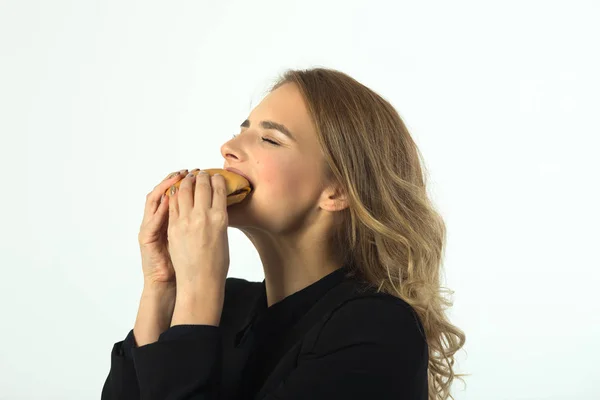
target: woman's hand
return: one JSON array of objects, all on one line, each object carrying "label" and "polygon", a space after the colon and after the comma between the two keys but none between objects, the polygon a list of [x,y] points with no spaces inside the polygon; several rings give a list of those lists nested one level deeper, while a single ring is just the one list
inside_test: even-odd
[{"label": "woman's hand", "polygon": [[228,223],[226,183],[223,176],[216,174],[212,177],[207,173],[200,171],[196,177],[192,172],[185,177],[178,188],[172,186],[171,196],[167,196],[169,204],[168,235],[169,240],[168,245],[176,277],[177,285],[203,281],[207,279],[226,279],[229,266],[229,253],[227,229]]},{"label": "woman's hand", "polygon": [[187,173],[187,169],[170,174],[147,195],[144,214],[138,237],[142,261],[142,267],[145,285],[152,286],[175,285],[175,275],[168,249],[167,230],[167,216],[168,204],[163,200],[161,203],[161,196],[167,189],[171,185],[182,179],[183,174]]},{"label": "woman's hand", "polygon": [[169,175],[147,195],[144,214],[138,237],[142,260],[142,267],[144,278],[144,284],[134,328],[134,336],[137,346],[143,346],[157,341],[161,333],[168,329],[171,324],[176,298],[175,275],[168,249],[167,235],[166,231],[167,223],[166,217],[168,208],[167,203],[161,201],[161,197],[168,187],[181,179],[186,169]]}]

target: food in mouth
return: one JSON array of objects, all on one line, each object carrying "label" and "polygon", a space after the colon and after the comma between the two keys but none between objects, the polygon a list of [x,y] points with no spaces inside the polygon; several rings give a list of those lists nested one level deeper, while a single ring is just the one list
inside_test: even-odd
[{"label": "food in mouth", "polygon": [[[211,176],[217,173],[221,174],[225,178],[227,198],[227,206],[228,206],[242,202],[252,190],[252,186],[246,178],[238,174],[224,169],[215,168],[213,169],[203,169]],[[172,186],[179,188],[183,178]],[[171,186],[165,191],[165,195],[170,196]],[[190,172],[195,175],[199,174],[199,170]]]}]

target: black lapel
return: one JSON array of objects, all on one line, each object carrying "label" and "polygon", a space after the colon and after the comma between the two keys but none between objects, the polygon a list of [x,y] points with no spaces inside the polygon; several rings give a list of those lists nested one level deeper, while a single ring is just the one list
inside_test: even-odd
[{"label": "black lapel", "polygon": [[[222,338],[222,354],[221,377],[220,386],[221,388],[220,399],[235,399],[239,398],[240,383],[242,380],[242,373],[248,360],[252,344],[246,341],[248,332],[252,322],[256,315],[256,310],[257,302],[261,300],[261,293],[260,289],[262,284],[257,284],[252,282],[255,286],[252,291],[247,294],[238,294],[235,298],[235,303],[230,305],[233,309],[231,319],[223,319],[222,322],[226,328]],[[239,322],[236,321],[240,318]]]},{"label": "black lapel", "polygon": [[306,332],[320,321],[325,319],[334,308],[346,300],[356,296],[357,292],[356,290],[357,282],[349,281],[343,281],[329,291],[311,307],[309,311],[296,323],[285,338],[283,343],[284,349],[289,349],[274,368],[254,399],[262,399],[266,393],[274,389],[284,381],[296,364],[296,360],[300,350],[301,341]]}]

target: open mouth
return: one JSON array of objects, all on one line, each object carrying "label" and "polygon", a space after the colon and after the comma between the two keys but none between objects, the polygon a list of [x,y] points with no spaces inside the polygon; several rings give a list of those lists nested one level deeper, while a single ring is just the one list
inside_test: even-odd
[{"label": "open mouth", "polygon": [[231,193],[229,196],[233,196],[246,192],[248,193],[252,191],[252,186],[248,187],[250,188],[245,188],[239,189]]}]

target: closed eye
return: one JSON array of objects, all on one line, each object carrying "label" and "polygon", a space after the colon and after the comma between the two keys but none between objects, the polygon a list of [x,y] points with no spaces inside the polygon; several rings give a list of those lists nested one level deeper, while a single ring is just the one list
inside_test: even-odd
[{"label": "closed eye", "polygon": [[[278,143],[273,141],[269,139],[265,139],[263,136],[261,139],[266,142],[268,142],[276,146],[280,146],[279,145]],[[234,134],[232,137],[235,139],[238,135]]]},{"label": "closed eye", "polygon": [[279,145],[278,143],[273,141],[269,139],[265,139],[264,137],[260,139],[262,139],[262,140],[270,143],[276,146],[280,146]]}]

